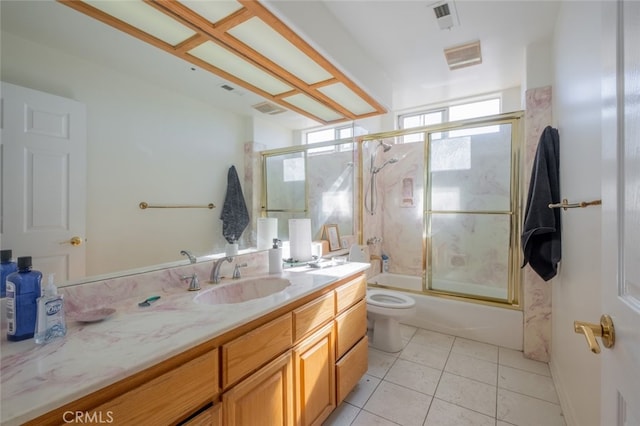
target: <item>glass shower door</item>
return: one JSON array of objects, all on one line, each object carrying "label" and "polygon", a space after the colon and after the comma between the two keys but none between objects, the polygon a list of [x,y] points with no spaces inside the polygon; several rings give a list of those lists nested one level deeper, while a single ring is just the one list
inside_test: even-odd
[{"label": "glass shower door", "polygon": [[512,233],[516,206],[512,192],[515,180],[512,163],[513,153],[512,126],[509,123],[469,128],[439,133],[429,133],[427,154],[428,176],[426,223],[428,239],[427,254],[427,286],[432,291],[498,301],[508,301],[510,276],[513,272],[513,242]]}]

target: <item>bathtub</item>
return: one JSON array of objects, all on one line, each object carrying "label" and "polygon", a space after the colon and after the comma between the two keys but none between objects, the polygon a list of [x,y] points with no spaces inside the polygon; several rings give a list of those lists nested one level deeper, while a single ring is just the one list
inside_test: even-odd
[{"label": "bathtub", "polygon": [[[520,351],[523,349],[523,311],[484,305],[430,295],[409,293],[416,301],[416,314],[403,320],[405,324],[443,333],[492,344]],[[394,288],[394,290],[403,290],[422,291],[422,277],[388,273],[384,273],[368,278],[368,284]]]}]

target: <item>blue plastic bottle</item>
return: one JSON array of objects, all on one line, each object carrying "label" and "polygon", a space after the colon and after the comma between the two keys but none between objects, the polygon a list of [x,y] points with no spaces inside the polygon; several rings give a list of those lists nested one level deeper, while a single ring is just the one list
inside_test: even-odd
[{"label": "blue plastic bottle", "polygon": [[7,276],[17,270],[17,266],[16,262],[11,261],[12,254],[12,250],[0,250],[0,297],[6,297],[6,280]]},{"label": "blue plastic bottle", "polygon": [[41,284],[42,274],[38,271],[32,270],[32,259],[29,255],[25,257],[18,257],[17,262],[18,271],[8,275],[6,283],[6,288],[7,296],[6,300],[7,320],[7,339],[10,341],[18,341],[33,338],[35,329],[37,313],[37,300],[41,295]]}]

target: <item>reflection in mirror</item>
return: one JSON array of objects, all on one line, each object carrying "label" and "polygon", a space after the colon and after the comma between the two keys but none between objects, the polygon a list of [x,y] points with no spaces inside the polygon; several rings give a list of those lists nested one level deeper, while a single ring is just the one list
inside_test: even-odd
[{"label": "reflection in mirror", "polygon": [[266,217],[274,217],[278,219],[278,237],[282,240],[288,240],[288,219],[297,218],[311,218],[312,240],[321,240],[324,224],[337,224],[340,235],[355,235],[354,207],[356,200],[355,186],[357,157],[356,142],[341,140],[280,150],[262,152],[264,168],[263,197],[262,215]]},{"label": "reflection in mirror", "polygon": [[[58,239],[62,242],[78,235],[84,239],[81,249],[86,250],[86,262],[78,273],[56,276],[59,283],[83,281],[90,276],[114,275],[120,272],[173,262],[189,263],[180,250],[190,250],[196,257],[225,251],[220,214],[225,197],[227,169],[232,165],[236,166],[239,176],[253,176],[244,153],[247,133],[265,144],[261,149],[291,144],[291,130],[270,124],[268,135],[262,135],[256,121],[208,102],[222,89],[213,84],[204,84],[202,76],[174,58],[166,59],[155,57],[163,53],[138,48],[138,42],[123,34],[110,34],[95,22],[56,2],[2,2],[2,57],[0,62],[2,79],[11,84],[77,101],[86,107],[86,198],[84,211],[86,226],[83,234],[70,234]],[[149,58],[164,64],[163,71],[174,76],[171,84],[165,84],[154,69],[137,74],[123,66],[115,59],[115,52],[133,54],[139,63]],[[37,261],[47,256],[43,245],[26,246],[26,241],[8,241],[3,234],[2,248],[12,249],[14,257],[30,255],[34,257],[34,268],[47,272]],[[74,32],[78,26],[91,33],[94,45],[104,38],[113,47],[109,50],[83,49],[86,36]],[[156,205],[200,205],[215,204],[216,208],[174,209],[139,209],[142,201]],[[248,207],[252,211],[252,181],[241,181]],[[240,241],[240,248],[248,248],[252,230],[246,229]],[[193,87],[199,87],[202,96],[193,96]],[[17,200],[3,200],[3,206],[15,204]],[[3,183],[15,180],[3,176]]]}]

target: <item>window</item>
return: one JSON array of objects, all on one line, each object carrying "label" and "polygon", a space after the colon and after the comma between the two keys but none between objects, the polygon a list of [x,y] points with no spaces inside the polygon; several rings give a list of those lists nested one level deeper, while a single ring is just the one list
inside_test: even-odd
[{"label": "window", "polygon": [[[407,129],[428,126],[448,122],[499,114],[501,107],[500,97],[486,100],[456,105],[440,109],[425,111],[401,115],[398,117],[400,129]],[[421,142],[424,136],[421,132],[409,135],[402,136],[402,143]],[[459,137],[469,135],[464,131],[450,131],[448,137]],[[485,133],[492,133],[498,131],[495,126],[491,126],[484,129]],[[431,139],[439,139],[443,136],[439,133],[434,133]]]},{"label": "window", "polygon": [[[305,144],[312,144],[332,141],[346,139],[353,137],[353,127],[351,125],[347,126],[337,127],[307,132],[305,135]],[[307,150],[308,155],[313,155],[337,152],[341,152],[347,150],[352,150],[353,148],[352,144],[335,144],[337,145],[332,145],[315,148],[311,148]]]}]

